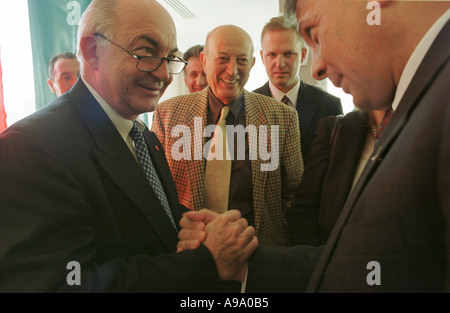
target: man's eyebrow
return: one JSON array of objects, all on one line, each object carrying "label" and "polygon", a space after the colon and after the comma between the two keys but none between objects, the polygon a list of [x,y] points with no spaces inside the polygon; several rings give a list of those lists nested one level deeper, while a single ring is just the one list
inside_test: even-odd
[{"label": "man's eyebrow", "polygon": [[[146,41],[155,47],[156,50],[158,50],[160,46],[159,42],[153,38],[145,35],[136,38],[133,42],[134,45],[136,41],[141,40],[141,39]],[[179,51],[178,47],[176,47],[170,51],[170,54],[174,54]]]}]

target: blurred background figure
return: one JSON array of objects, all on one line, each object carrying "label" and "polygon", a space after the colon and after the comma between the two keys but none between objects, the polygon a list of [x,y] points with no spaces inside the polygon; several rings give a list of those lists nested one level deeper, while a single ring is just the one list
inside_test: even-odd
[{"label": "blurred background figure", "polygon": [[203,51],[204,47],[203,45],[197,45],[188,49],[184,54],[183,59],[188,62],[184,70],[185,78],[185,83],[190,93],[202,90],[208,85],[205,72],[202,63],[200,59],[200,53]]},{"label": "blurred background figure", "polygon": [[80,73],[80,67],[79,63],[75,54],[71,52],[63,52],[52,57],[49,62],[49,78],[47,82],[52,92],[56,94],[58,98],[59,97],[70,89],[77,79]]}]

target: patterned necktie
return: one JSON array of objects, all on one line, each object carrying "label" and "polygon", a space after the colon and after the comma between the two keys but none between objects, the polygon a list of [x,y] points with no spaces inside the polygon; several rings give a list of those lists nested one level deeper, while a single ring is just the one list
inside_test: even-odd
[{"label": "patterned necktie", "polygon": [[204,187],[205,185],[204,198],[204,207],[217,212],[222,213],[228,210],[228,206],[229,188],[231,172],[231,158],[227,149],[226,130],[226,118],[229,112],[229,106],[223,106],[221,113],[220,118],[213,137],[211,140],[210,152],[213,146],[214,147],[217,158],[211,159],[209,155],[206,164]]},{"label": "patterned necktie", "polygon": [[375,140],[379,139],[379,138],[387,125],[391,117],[393,111],[391,106],[386,112],[384,117],[383,118],[383,119],[376,129]]},{"label": "patterned necktie", "polygon": [[149,152],[143,135],[138,126],[137,122],[133,121],[133,126],[130,132],[130,136],[133,140],[135,144],[136,151],[137,157],[140,163],[145,174],[147,179],[155,192],[171,222],[176,229],[177,229],[168,201],[160,180],[158,176],[151,160]]},{"label": "patterned necktie", "polygon": [[281,100],[281,102],[287,105],[289,105],[289,99],[285,94],[284,96]]}]

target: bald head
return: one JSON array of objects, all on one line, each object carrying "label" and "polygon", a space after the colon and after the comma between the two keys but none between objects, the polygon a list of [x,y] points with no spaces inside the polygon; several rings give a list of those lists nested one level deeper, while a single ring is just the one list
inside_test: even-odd
[{"label": "bald head", "polygon": [[233,25],[224,25],[216,28],[209,33],[206,40],[204,52],[201,55],[201,59],[204,66],[208,82],[215,96],[227,105],[241,96],[244,90],[244,87],[248,80],[250,71],[254,64],[255,60],[253,56],[253,45],[250,36],[242,29]]},{"label": "bald head", "polygon": [[208,33],[206,40],[205,46],[205,50],[207,50],[209,46],[214,45],[214,41],[218,39],[224,40],[226,39],[234,41],[238,41],[244,43],[250,50],[250,55],[253,55],[254,49],[252,40],[248,33],[240,27],[233,25],[223,25],[217,27]]}]

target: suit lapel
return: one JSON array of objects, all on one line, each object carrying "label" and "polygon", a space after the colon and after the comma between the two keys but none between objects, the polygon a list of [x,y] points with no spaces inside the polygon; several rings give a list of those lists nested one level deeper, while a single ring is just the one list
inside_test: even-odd
[{"label": "suit lapel", "polygon": [[298,113],[299,122],[301,134],[306,133],[306,129],[309,129],[311,123],[318,109],[317,104],[315,104],[315,100],[312,96],[309,87],[301,80],[298,95],[296,109]]},{"label": "suit lapel", "polygon": [[121,189],[124,193],[143,213],[151,224],[161,236],[161,239],[171,251],[177,244],[177,238],[176,233],[156,195],[146,179],[142,170],[136,161],[118,132],[106,114],[82,82],[83,81],[79,80],[71,93],[75,98],[76,104],[80,114],[81,119],[97,145],[97,149],[94,152],[95,156],[104,170]]},{"label": "suit lapel", "polygon": [[393,114],[389,123],[374,148],[374,152],[369,160],[353,190],[349,196],[341,214],[331,234],[312,277],[311,282],[308,287],[308,291],[317,291],[320,285],[323,275],[338,241],[340,235],[356,203],[364,189],[392,146],[419,102],[422,96],[432,83],[437,74],[448,60],[450,56],[449,42],[448,39],[450,35],[450,23],[448,21],[430,48],[418,69],[399,104],[398,108]]}]

